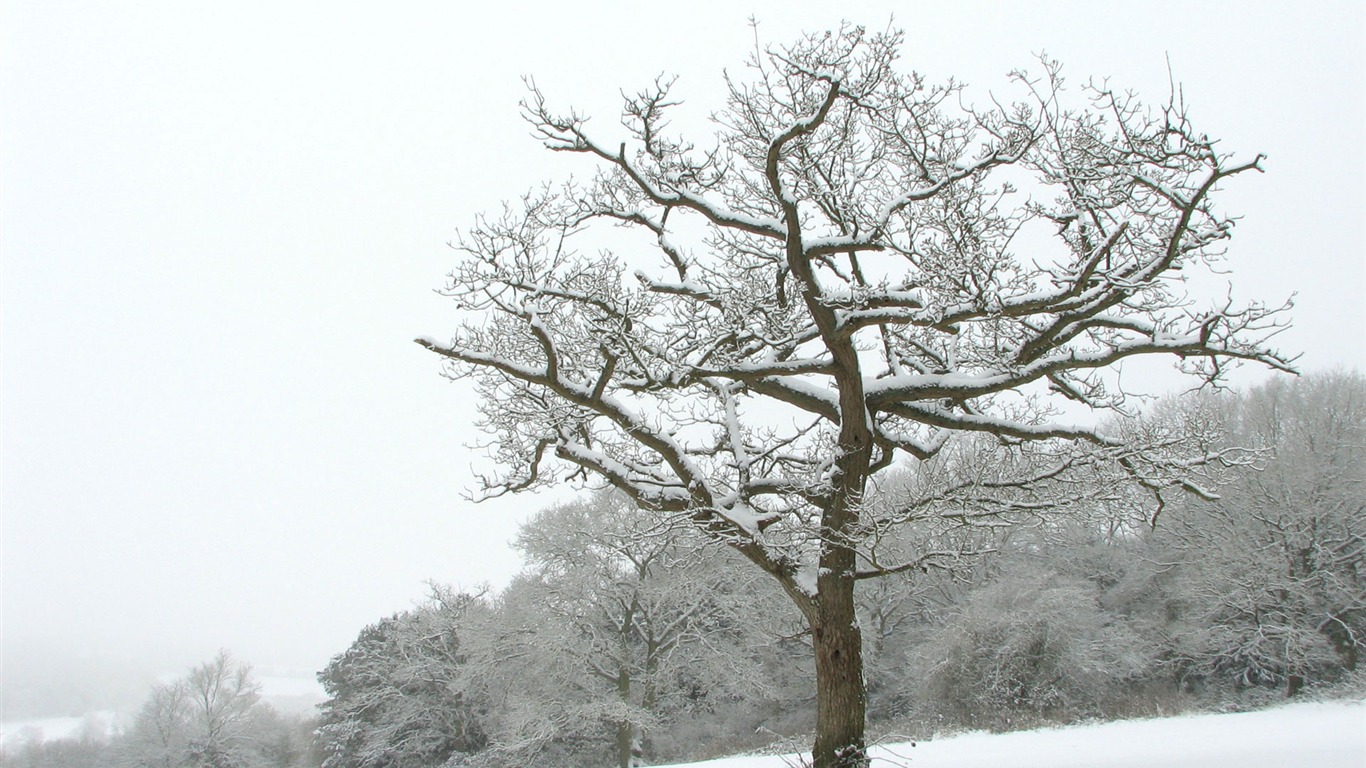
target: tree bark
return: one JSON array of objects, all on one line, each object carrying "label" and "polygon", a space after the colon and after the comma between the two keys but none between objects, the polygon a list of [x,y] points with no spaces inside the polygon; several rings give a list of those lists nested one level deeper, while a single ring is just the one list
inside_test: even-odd
[{"label": "tree bark", "polygon": [[617,762],[618,768],[630,768],[634,765],[635,743],[635,730],[631,722],[618,722],[616,740]]},{"label": "tree bark", "polygon": [[813,768],[864,768],[868,765],[865,738],[866,695],[863,674],[862,641],[855,610],[852,568],[853,552],[840,552],[822,562],[849,560],[849,568],[836,571],[823,567],[818,583],[819,598],[815,618],[811,626],[817,679],[817,732],[813,753]]},{"label": "tree bark", "polygon": [[[616,739],[618,768],[632,768],[635,744],[635,727],[629,720],[622,720],[617,723]],[[618,696],[623,703],[629,705],[630,699],[631,681],[629,672],[623,668],[619,671],[617,681]]]}]

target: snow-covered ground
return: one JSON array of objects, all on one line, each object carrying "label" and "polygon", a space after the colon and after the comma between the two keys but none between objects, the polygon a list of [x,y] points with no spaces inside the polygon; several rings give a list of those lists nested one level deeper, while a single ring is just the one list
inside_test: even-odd
[{"label": "snow-covered ground", "polygon": [[[1140,720],[1004,734],[973,733],[916,743],[875,747],[876,768],[1366,768],[1366,701],[1297,704],[1256,712]],[[0,742],[19,742],[36,737],[48,739],[78,736],[81,728],[109,728],[113,713],[96,713],[85,718],[64,718],[8,724],[0,732]],[[720,759],[673,768],[789,768],[800,764],[795,756],[752,756]]]},{"label": "snow-covered ground", "polygon": [[[874,768],[1366,768],[1366,702],[1301,703],[1259,712],[1205,715],[1131,721],[1004,734],[973,733],[947,738],[875,748]],[[692,764],[687,768],[787,768],[801,764],[794,755],[728,758]]]}]

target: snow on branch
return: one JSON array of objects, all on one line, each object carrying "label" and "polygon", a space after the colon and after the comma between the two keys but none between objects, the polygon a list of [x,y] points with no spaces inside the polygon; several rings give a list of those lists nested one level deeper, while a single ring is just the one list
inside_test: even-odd
[{"label": "snow on branch", "polygon": [[[579,473],[603,478],[646,507],[674,511],[743,550],[796,594],[796,571],[826,579],[814,564],[856,537],[864,520],[860,501],[872,477],[939,456],[957,435],[985,435],[1000,445],[1081,443],[1114,463],[1122,446],[1099,429],[1060,422],[1061,405],[1121,412],[1126,399],[1117,364],[1134,357],[1165,358],[1206,385],[1218,386],[1231,365],[1246,362],[1292,371],[1294,359],[1271,348],[1289,304],[1213,302],[1189,296],[1185,276],[1229,259],[1235,218],[1215,206],[1222,186],[1259,168],[1260,158],[1238,163],[1193,127],[1180,103],[1154,110],[1101,84],[1068,92],[1057,63],[1044,58],[1042,76],[1015,73],[1016,99],[974,108],[960,83],[930,84],[899,66],[900,33],[849,27],[756,55],[743,76],[727,76],[728,96],[702,149],[675,129],[681,104],[668,77],[621,98],[629,142],[608,144],[593,136],[583,115],[553,110],[533,80],[521,107],[536,136],[550,150],[581,155],[598,170],[589,183],[543,187],[474,224],[455,244],[461,257],[444,292],[456,300],[467,320],[451,343],[417,340],[449,362],[449,376],[474,378],[507,476],[492,485],[515,491]],[[1026,491],[1054,479],[1040,476],[1004,489],[954,491],[966,517],[1002,510],[1043,514]],[[866,570],[892,573],[925,565],[915,558]],[[1124,482],[1155,483],[1138,469]]]}]

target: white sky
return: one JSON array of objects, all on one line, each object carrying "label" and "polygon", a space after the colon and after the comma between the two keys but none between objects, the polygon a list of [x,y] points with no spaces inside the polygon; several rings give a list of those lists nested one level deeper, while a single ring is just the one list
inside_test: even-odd
[{"label": "white sky", "polygon": [[364,626],[422,597],[425,579],[468,585],[505,580],[518,565],[506,546],[518,521],[547,500],[527,497],[475,507],[461,498],[476,456],[469,392],[440,379],[438,360],[409,341],[453,330],[451,307],[432,292],[455,259],[444,243],[473,216],[572,164],[539,149],[517,116],[521,74],[534,74],[555,103],[580,105],[607,128],[615,125],[617,88],[641,88],[660,72],[681,73],[680,92],[701,116],[719,104],[721,69],[739,70],[752,44],[750,14],[771,43],[848,19],[880,28],[891,17],[909,32],[905,63],[935,78],[956,75],[981,99],[1040,49],[1062,60],[1073,81],[1106,75],[1157,102],[1166,96],[1168,55],[1199,125],[1233,151],[1267,153],[1266,175],[1239,178],[1222,200],[1241,214],[1230,264],[1238,297],[1298,298],[1294,328],[1280,339],[1310,370],[1339,365],[1366,368],[1365,24],[1361,2],[928,3],[737,0],[677,3],[467,3],[127,2],[10,1],[0,6],[0,253],[3,269],[3,653],[11,671],[45,650],[161,654],[179,667],[226,647],[261,666],[320,667]]}]

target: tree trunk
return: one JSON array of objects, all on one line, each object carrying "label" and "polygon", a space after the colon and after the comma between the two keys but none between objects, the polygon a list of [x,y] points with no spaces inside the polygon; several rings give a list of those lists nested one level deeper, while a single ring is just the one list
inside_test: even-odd
[{"label": "tree trunk", "polygon": [[[861,634],[855,613],[852,553],[848,553],[849,568],[836,571],[823,567],[818,584],[818,602],[815,619],[811,627],[817,679],[817,731],[813,754],[813,768],[867,768],[865,736],[866,696],[863,674]],[[835,556],[836,561],[846,558]]]},{"label": "tree trunk", "polygon": [[1288,676],[1287,683],[1287,696],[1292,698],[1298,695],[1304,687],[1306,681],[1305,676],[1293,674]]},{"label": "tree trunk", "polygon": [[635,735],[635,729],[630,722],[623,721],[618,723],[616,740],[617,752],[617,762],[618,768],[632,768],[635,763],[636,744]]},{"label": "tree trunk", "polygon": [[[637,747],[636,736],[636,730],[633,723],[627,719],[617,722],[616,744],[617,748],[617,762],[618,768],[632,768],[635,763],[634,759]],[[630,673],[624,667],[618,670],[617,685],[618,695],[623,704],[629,705],[630,701],[631,682]]]}]

